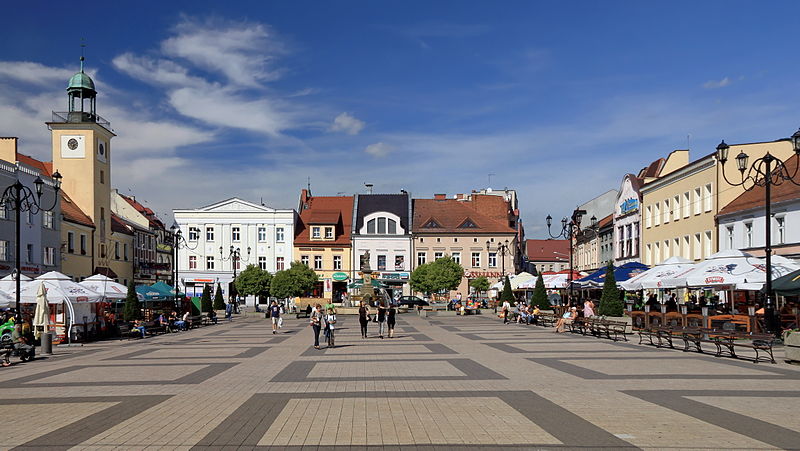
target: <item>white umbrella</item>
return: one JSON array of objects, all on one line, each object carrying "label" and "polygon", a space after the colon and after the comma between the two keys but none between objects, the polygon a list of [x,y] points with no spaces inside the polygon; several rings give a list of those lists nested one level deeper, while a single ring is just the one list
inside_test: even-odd
[{"label": "white umbrella", "polygon": [[524,289],[527,288],[526,283],[535,284],[537,278],[531,274],[527,272],[522,272],[511,277],[510,283],[512,290]]},{"label": "white umbrella", "polygon": [[[73,303],[89,303],[100,302],[102,299],[102,295],[79,284],[73,281],[67,276],[56,271],[51,271],[36,278],[37,281],[43,282],[47,291],[47,296],[49,304],[59,304],[66,301]],[[21,302],[26,303],[35,303],[38,284],[31,283],[21,289]]]},{"label": "white umbrella", "polygon": [[47,296],[47,292],[44,282],[40,282],[36,298],[36,307],[33,320],[34,332],[37,339],[40,338],[43,332],[47,331],[50,323],[50,317]]},{"label": "white umbrella", "polygon": [[127,287],[114,281],[114,280],[104,275],[99,274],[86,278],[78,284],[102,295],[106,299],[124,299],[127,295]]},{"label": "white umbrella", "polygon": [[[0,279],[0,290],[7,293],[11,293],[16,291],[16,278],[14,278],[13,274],[10,274]],[[20,282],[21,288],[26,286],[32,279],[24,275],[20,275]]]},{"label": "white umbrella", "polygon": [[[669,281],[676,286],[702,287],[707,286],[727,286],[732,285],[762,283],[766,282],[766,268],[765,261],[749,254],[738,250],[725,250],[712,255],[702,262],[696,264]],[[793,271],[791,267],[780,263],[772,264],[773,278],[779,277]]]},{"label": "white umbrella", "polygon": [[15,305],[15,298],[10,295],[4,291],[0,290],[0,308],[6,308],[11,307]]},{"label": "white umbrella", "polygon": [[665,260],[659,264],[645,271],[626,281],[619,282],[618,286],[625,290],[632,291],[641,289],[668,288],[675,288],[666,286],[666,281],[675,277],[693,266],[693,262],[679,256],[674,256]]}]

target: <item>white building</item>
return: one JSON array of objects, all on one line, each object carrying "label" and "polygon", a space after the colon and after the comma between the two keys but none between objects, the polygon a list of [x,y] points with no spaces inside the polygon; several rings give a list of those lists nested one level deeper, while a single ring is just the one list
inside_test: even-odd
[{"label": "white building", "polygon": [[642,184],[642,179],[632,174],[625,174],[621,185],[614,212],[614,259],[617,266],[630,262],[640,262],[640,257],[641,213],[640,209],[641,197],[639,190]]},{"label": "white building", "polygon": [[[228,299],[235,273],[239,273],[250,264],[255,264],[272,273],[288,268],[291,263],[296,212],[291,209],[275,209],[236,198],[232,198],[198,209],[173,209],[175,220],[186,242],[181,244],[178,251],[178,276],[180,289],[185,289],[188,296],[200,296],[205,285],[221,285],[224,297]],[[255,299],[251,297],[245,303],[254,305]],[[240,257],[236,259],[236,249]]]},{"label": "white building", "polygon": [[355,196],[352,227],[353,257],[352,267],[356,278],[360,267],[360,259],[368,250],[370,255],[370,268],[375,271],[373,275],[394,290],[401,290],[404,295],[410,294],[409,284],[411,265],[411,233],[412,229],[411,198],[407,192],[400,194],[360,194]]}]

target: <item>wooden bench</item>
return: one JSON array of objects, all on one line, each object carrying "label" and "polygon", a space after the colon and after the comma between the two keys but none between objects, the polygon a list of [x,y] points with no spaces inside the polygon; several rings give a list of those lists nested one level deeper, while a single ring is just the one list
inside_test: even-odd
[{"label": "wooden bench", "polygon": [[[603,321],[605,328],[606,337],[615,341],[619,341],[621,336],[624,341],[628,341],[626,334],[628,324],[622,321],[604,320]],[[611,335],[615,335],[612,337]]]},{"label": "wooden bench", "polygon": [[656,326],[652,326],[647,328],[638,329],[639,339],[639,344],[642,344],[645,337],[647,337],[650,345],[660,348],[665,347],[673,348],[671,329],[667,327]]},{"label": "wooden bench", "polygon": [[[119,333],[119,338],[121,341],[123,337],[127,337],[128,339],[132,338],[132,329],[129,323],[121,323],[117,325]],[[138,331],[137,329],[137,333],[138,335]]]},{"label": "wooden bench", "polygon": [[545,327],[553,327],[557,320],[555,313],[540,312],[538,316],[538,324]]},{"label": "wooden bench", "polygon": [[[773,353],[774,336],[770,334],[763,334],[748,332],[741,332],[726,330],[707,329],[703,331],[716,346],[717,350],[716,357],[722,356],[724,353],[733,358],[738,358],[735,347],[742,348],[751,349],[755,352],[754,363],[761,361],[776,363]],[[766,353],[768,357],[759,355],[762,352]],[[747,343],[740,340],[749,340]]]},{"label": "wooden bench", "polygon": [[203,325],[203,319],[204,315],[193,315],[189,317],[189,324],[187,324],[187,329],[190,329],[197,328]]},{"label": "wooden bench", "polygon": [[166,327],[155,321],[144,322],[143,324],[147,333],[154,335],[158,334],[162,334],[167,332]]}]

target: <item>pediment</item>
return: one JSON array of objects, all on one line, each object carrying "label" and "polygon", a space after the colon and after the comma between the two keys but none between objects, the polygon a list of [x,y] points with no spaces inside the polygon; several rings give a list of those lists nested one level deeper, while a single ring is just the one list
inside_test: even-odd
[{"label": "pediment", "polygon": [[274,212],[276,209],[256,204],[237,198],[231,198],[202,208],[199,210],[209,212]]}]

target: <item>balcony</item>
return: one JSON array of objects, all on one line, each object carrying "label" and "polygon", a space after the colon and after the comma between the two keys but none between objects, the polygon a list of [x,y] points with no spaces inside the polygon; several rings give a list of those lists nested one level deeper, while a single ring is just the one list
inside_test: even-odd
[{"label": "balcony", "polygon": [[52,111],[52,118],[51,122],[56,123],[81,123],[92,122],[102,126],[110,130],[110,122],[98,115],[85,112],[76,111],[72,112],[58,112]]}]

